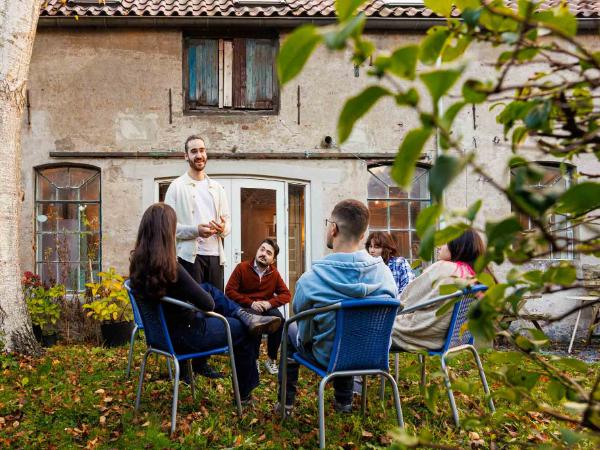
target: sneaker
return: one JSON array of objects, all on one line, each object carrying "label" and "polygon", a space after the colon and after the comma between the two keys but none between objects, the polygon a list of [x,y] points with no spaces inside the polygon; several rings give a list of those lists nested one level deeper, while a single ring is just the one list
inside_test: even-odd
[{"label": "sneaker", "polygon": [[352,403],[345,404],[339,403],[335,398],[334,401],[334,410],[339,413],[345,413],[343,414],[351,413],[352,411]]},{"label": "sneaker", "polygon": [[269,358],[264,362],[264,364],[266,369],[269,374],[274,375],[278,374],[279,372],[277,362]]},{"label": "sneaker", "polygon": [[[294,407],[292,406],[294,405],[286,405],[285,408],[285,417],[288,418],[292,416]],[[281,406],[280,402],[277,402],[274,407],[274,411],[275,415],[280,416],[281,416]]]}]

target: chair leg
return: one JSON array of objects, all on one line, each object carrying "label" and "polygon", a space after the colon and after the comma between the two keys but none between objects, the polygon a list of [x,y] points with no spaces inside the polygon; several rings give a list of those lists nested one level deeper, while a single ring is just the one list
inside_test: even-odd
[{"label": "chair leg", "polygon": [[173,372],[171,364],[171,361],[168,357],[166,360],[169,377],[169,380],[172,381],[173,379]]},{"label": "chair leg", "polygon": [[477,365],[479,373],[480,378],[483,386],[484,392],[488,399],[488,403],[491,411],[495,413],[495,407],[488,384],[486,378],[484,370],[482,365],[481,360],[475,347],[469,345],[469,349],[473,355]]},{"label": "chair leg", "polygon": [[139,379],[137,392],[134,411],[135,409],[136,413],[139,409],[141,399],[141,395],[144,378],[147,359],[150,353],[150,350],[147,350],[143,357],[140,369],[140,375]]},{"label": "chair leg", "polygon": [[382,378],[385,378],[389,379],[393,392],[396,411],[399,427],[404,428],[404,422],[403,415],[399,393],[397,384],[392,376],[388,373],[383,372]]},{"label": "chair leg", "polygon": [[191,379],[191,387],[192,397],[194,401],[195,399],[195,378],[193,370],[192,361],[193,360],[187,360],[187,363],[189,372]]},{"label": "chair leg", "polygon": [[136,336],[138,332],[138,327],[139,326],[135,325],[132,331],[130,341],[130,345],[128,359],[128,363],[126,373],[126,377],[129,378],[131,370],[135,340]]},{"label": "chair leg", "polygon": [[364,417],[364,413],[365,414],[367,406],[367,376],[363,374],[362,379],[362,383],[361,404],[361,412]]},{"label": "chair leg", "polygon": [[395,353],[394,358],[394,368],[395,370],[394,377],[397,384],[399,381],[399,354],[397,353]]},{"label": "chair leg", "polygon": [[426,360],[425,355],[421,354],[418,354],[419,364],[420,362],[421,368],[421,386],[424,388],[426,384]]},{"label": "chair leg", "polygon": [[325,376],[321,381],[319,385],[318,396],[318,403],[319,425],[319,449],[325,449],[325,425],[324,402],[324,390],[326,385],[330,378],[329,376]]},{"label": "chair leg", "polygon": [[173,435],[175,431],[176,425],[177,405],[178,399],[178,395],[180,372],[180,368],[178,360],[175,358],[173,358],[173,362],[175,370],[172,406],[171,429],[171,435]]},{"label": "chair leg", "polygon": [[441,355],[441,365],[444,376],[445,385],[447,390],[447,393],[451,408],[455,425],[458,428],[460,425],[458,413],[456,405],[455,400],[451,386],[448,370],[445,359],[445,355]]}]

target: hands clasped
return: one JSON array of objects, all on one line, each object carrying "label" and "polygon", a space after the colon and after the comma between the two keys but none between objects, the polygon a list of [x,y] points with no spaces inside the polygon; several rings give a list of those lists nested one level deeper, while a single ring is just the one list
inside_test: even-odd
[{"label": "hands clasped", "polygon": [[267,301],[254,301],[251,305],[251,309],[259,313],[261,313],[265,312],[271,308],[271,304]]},{"label": "hands clasped", "polygon": [[216,234],[220,235],[220,234],[224,232],[225,228],[225,220],[221,215],[220,219],[220,223],[213,220],[206,224],[198,224],[198,233],[200,237],[204,238],[208,238]]}]

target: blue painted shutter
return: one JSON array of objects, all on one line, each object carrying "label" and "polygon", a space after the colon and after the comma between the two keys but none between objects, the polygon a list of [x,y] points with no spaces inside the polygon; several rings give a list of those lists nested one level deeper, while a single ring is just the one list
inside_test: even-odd
[{"label": "blue painted shutter", "polygon": [[273,109],[275,102],[277,86],[274,65],[276,48],[274,39],[234,39],[233,82],[233,104],[235,108],[254,109]]},{"label": "blue painted shutter", "polygon": [[219,59],[218,50],[219,48],[217,39],[200,39],[191,41],[188,51],[189,85],[189,102],[191,107],[206,106],[219,106]]}]

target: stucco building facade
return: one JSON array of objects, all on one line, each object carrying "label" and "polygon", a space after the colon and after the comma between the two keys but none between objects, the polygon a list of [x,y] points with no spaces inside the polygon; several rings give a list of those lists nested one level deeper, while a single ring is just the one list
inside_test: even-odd
[{"label": "stucco building facade", "polygon": [[[135,10],[128,16],[106,13],[137,2],[108,2],[103,8],[69,2],[64,7],[53,1],[42,13],[32,57],[27,106],[22,137],[23,224],[22,270],[36,270],[48,277],[62,278],[73,289],[79,289],[98,269],[112,267],[125,274],[142,212],[152,203],[161,200],[169,181],[186,171],[182,143],[191,133],[203,135],[208,149],[207,174],[220,180],[229,194],[234,230],[226,241],[226,278],[238,261],[250,255],[258,237],[275,236],[283,248],[277,264],[291,286],[303,271],[325,254],[324,221],[337,201],[350,197],[369,202],[373,214],[372,229],[392,229],[405,256],[413,258],[419,243],[413,228],[417,212],[428,204],[427,169],[437,155],[436,141],[430,141],[421,158],[421,167],[411,193],[400,193],[386,175],[403,135],[417,123],[414,115],[385,100],[357,124],[349,141],[340,147],[335,140],[338,114],[345,100],[372,82],[367,76],[368,66],[354,68],[347,52],[332,53],[320,48],[297,79],[282,88],[266,83],[268,102],[253,108],[233,105],[251,101],[248,85],[236,92],[236,43],[246,39],[246,76],[250,70],[250,46],[268,42],[275,51],[292,27],[303,22],[330,22],[332,11],[323,8],[312,15],[289,12],[250,15],[260,7],[230,0],[220,13],[160,14],[153,16]],[[493,113],[484,105],[466,109],[455,126],[466,148],[475,149],[487,171],[502,182],[511,176],[505,165],[511,153]],[[420,8],[387,7],[383,1],[374,1],[366,33],[380,52],[418,41],[436,20]],[[453,184],[444,200],[451,207],[465,208],[480,197],[484,199],[483,214],[487,219],[509,215],[512,206],[482,178],[468,172]],[[215,45],[215,73],[198,72],[198,77],[219,79],[205,108],[191,108],[190,79],[197,75],[190,68],[190,50],[199,54]],[[467,55],[472,73],[493,75],[494,53],[488,48],[476,47]],[[560,298],[545,298],[542,309],[557,312],[568,308]],[[574,169],[599,174],[600,167],[591,159],[578,161]],[[592,22],[581,38],[600,48]],[[566,336],[570,330],[568,320],[552,328],[557,336]],[[577,267],[600,264],[596,259],[576,259]],[[61,252],[55,248],[61,242],[71,247]],[[556,261],[548,260],[536,262],[541,268]],[[383,16],[389,8],[397,13]],[[570,256],[556,255],[555,260]]]}]

